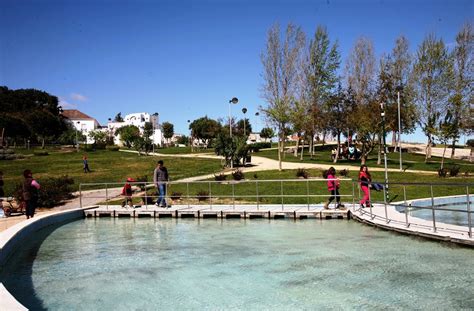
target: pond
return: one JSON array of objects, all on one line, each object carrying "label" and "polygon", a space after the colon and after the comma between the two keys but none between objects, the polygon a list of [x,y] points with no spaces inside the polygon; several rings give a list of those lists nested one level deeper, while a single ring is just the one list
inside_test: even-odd
[{"label": "pond", "polygon": [[249,310],[276,309],[280,310],[311,309],[383,308],[410,309],[460,309],[474,307],[473,283],[474,267],[474,250],[424,240],[380,230],[351,221],[341,220],[291,220],[159,219],[101,219],[78,220],[55,228],[43,229],[14,254],[1,273],[1,280],[10,292],[28,308],[36,310],[100,310],[165,310],[242,309]]}]

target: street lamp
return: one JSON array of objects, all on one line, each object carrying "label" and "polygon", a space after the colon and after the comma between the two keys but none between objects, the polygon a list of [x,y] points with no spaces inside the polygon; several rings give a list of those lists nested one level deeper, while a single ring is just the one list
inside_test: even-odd
[{"label": "street lamp", "polygon": [[[76,151],[79,152],[79,148],[78,135],[78,127],[76,127]],[[79,125],[80,123],[80,121],[75,122]]]},{"label": "street lamp", "polygon": [[159,115],[159,113],[155,112],[155,113],[151,115],[154,117],[152,121],[153,134],[153,138],[152,149],[153,155],[155,152],[155,124],[157,119]]},{"label": "street lamp", "polygon": [[246,135],[246,122],[245,115],[247,111],[247,109],[245,108],[243,108],[242,111],[244,115],[244,138]]},{"label": "street lamp", "polygon": [[229,123],[230,137],[232,137],[232,126],[231,109],[231,104],[237,104],[238,102],[238,98],[234,97],[230,100],[229,101]]},{"label": "street lamp", "polygon": [[385,180],[385,188],[384,186],[385,194],[385,202],[388,201],[389,196],[388,189],[388,180],[387,159],[387,148],[386,143],[385,122],[385,116],[384,103],[380,103],[381,114],[382,124],[383,145],[384,162]]},{"label": "street lamp", "polygon": [[188,128],[190,131],[189,141],[191,148],[191,152],[193,152],[193,142],[192,135],[192,131],[190,127],[190,125],[191,121],[189,119],[187,120],[188,124]]}]

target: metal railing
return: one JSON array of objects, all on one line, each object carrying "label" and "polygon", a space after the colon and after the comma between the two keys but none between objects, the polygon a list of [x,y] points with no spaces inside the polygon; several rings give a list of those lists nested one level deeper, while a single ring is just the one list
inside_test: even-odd
[{"label": "metal railing", "polygon": [[[375,214],[371,204],[367,209],[359,208],[361,193],[358,181],[346,178],[339,180],[341,184],[340,198],[347,204],[352,205],[352,212],[358,211],[369,215],[371,219],[382,219],[387,223],[404,223],[405,227],[416,226],[427,228],[426,224],[415,223],[409,219],[413,211],[421,210],[429,210],[431,214],[431,223],[430,228],[435,232],[441,229],[445,231],[467,231],[444,226],[443,222],[437,219],[439,212],[450,212],[462,214],[467,217],[467,230],[469,237],[472,237],[472,196],[469,189],[473,189],[474,184],[444,183],[390,183],[390,188],[384,187],[382,192],[369,191],[369,201],[374,203],[383,205],[383,214]],[[165,198],[168,202],[173,198],[179,196],[181,201],[181,205],[207,205],[211,208],[217,205],[231,205],[234,210],[236,205],[242,205],[251,204],[256,205],[257,210],[264,204],[279,204],[284,212],[286,204],[293,204],[306,205],[309,211],[311,205],[318,204],[325,201],[330,195],[326,187],[327,179],[317,178],[311,179],[246,180],[212,181],[177,181],[165,183],[167,189]],[[81,208],[83,204],[82,200],[84,189],[101,187],[105,194],[97,196],[88,196],[88,198],[102,199],[108,210],[109,203],[117,199],[125,200],[125,195],[117,198],[116,191],[122,189],[124,183],[84,183],[79,186]],[[441,208],[436,202],[434,187],[441,187],[454,189],[453,194],[464,197],[466,209]],[[148,182],[129,182],[136,188],[140,188],[141,192],[135,192],[130,198],[141,198],[146,209],[158,198],[158,194],[150,194],[149,189],[155,188],[155,184]],[[424,206],[413,205],[414,198],[420,198],[420,189],[426,187],[429,194],[423,197],[430,199],[431,204]],[[405,216],[403,221],[388,217],[388,206],[402,208]],[[394,203],[386,198],[389,190],[392,195],[403,197],[401,201]],[[110,195],[113,188],[115,195]],[[169,193],[172,188],[173,193]],[[412,199],[408,199],[410,194]],[[336,199],[333,203],[335,207]]]},{"label": "metal railing", "polygon": [[[319,203],[330,195],[326,187],[327,179],[296,179],[256,180],[224,181],[182,181],[166,182],[166,201],[178,197],[186,205],[211,205],[232,205],[235,210],[236,200],[240,204],[256,204],[257,210],[261,204],[280,204],[283,211],[286,204],[303,204],[310,208],[311,204]],[[107,209],[111,200],[126,200],[126,195],[110,195],[111,188],[117,191],[122,189],[124,183],[83,183],[79,184],[80,203],[83,207],[83,196],[85,189],[90,188],[94,191],[99,187],[106,192],[102,195],[89,195],[87,198],[102,199]],[[155,184],[148,182],[128,182],[136,188],[130,199],[139,198],[146,209],[151,205],[150,200],[157,201],[159,194],[149,194],[146,190],[155,189]],[[354,197],[352,179],[339,179],[343,192],[338,196],[342,199]],[[273,186],[267,186],[271,183],[278,183],[278,190]],[[351,194],[344,194],[348,188],[352,188]],[[313,184],[320,184],[316,189]],[[174,193],[169,193],[172,188]],[[335,199],[332,203],[337,204]],[[137,188],[141,191],[136,192]]]}]

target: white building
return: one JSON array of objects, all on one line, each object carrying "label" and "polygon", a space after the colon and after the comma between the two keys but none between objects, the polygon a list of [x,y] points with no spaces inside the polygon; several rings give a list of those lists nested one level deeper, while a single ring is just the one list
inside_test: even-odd
[{"label": "white building", "polygon": [[[117,122],[109,121],[107,125],[107,131],[110,133],[114,133],[118,128],[129,125],[133,125],[139,128],[141,134],[144,130],[145,123],[150,122],[153,127],[153,135],[150,137],[153,143],[161,146],[163,141],[163,137],[161,129],[159,123],[159,114],[152,115],[143,112],[141,113],[134,113],[126,115],[123,122]],[[118,136],[114,136],[114,143],[121,146],[120,135],[116,135]]]},{"label": "white building", "polygon": [[88,135],[91,131],[96,130],[101,127],[97,120],[89,116],[78,110],[74,109],[68,109],[63,111],[62,115],[73,125],[76,130],[86,136],[87,143],[92,143],[94,142]]}]

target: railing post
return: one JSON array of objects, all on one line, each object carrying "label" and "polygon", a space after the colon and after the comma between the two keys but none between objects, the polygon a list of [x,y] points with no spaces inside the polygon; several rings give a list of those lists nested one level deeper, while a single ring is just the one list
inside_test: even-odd
[{"label": "railing post", "polygon": [[106,210],[108,210],[108,183],[106,183],[106,187],[105,191],[106,197]]},{"label": "railing post", "polygon": [[144,193],[145,191],[144,197],[145,205],[146,211],[148,207],[147,190],[147,185],[145,181],[144,184]]},{"label": "railing post", "polygon": [[212,211],[212,192],[211,181],[209,181],[209,194],[210,208]]},{"label": "railing post", "polygon": [[[371,195],[370,186],[371,184],[370,183],[366,186],[368,186],[369,200],[369,202],[370,216],[372,220],[374,219],[373,212],[372,200]],[[360,190],[359,193],[360,195]],[[367,206],[367,201],[366,204]]]},{"label": "railing post", "polygon": [[408,222],[408,206],[406,198],[406,185],[403,185],[404,204],[405,208],[405,213],[406,227],[408,228],[410,226]]},{"label": "railing post", "polygon": [[186,182],[187,194],[188,209],[189,207],[190,209],[190,201],[189,186],[189,182]]},{"label": "railing post", "polygon": [[259,193],[258,184],[258,180],[256,180],[256,192],[257,206],[257,210],[259,210]]},{"label": "railing post", "polygon": [[83,183],[79,184],[79,192],[80,200],[80,204],[81,210],[83,206],[82,203],[82,184]]},{"label": "railing post", "polygon": [[472,238],[472,227],[471,216],[470,199],[469,190],[469,186],[466,186],[467,198],[467,203],[468,221],[468,225],[469,231],[468,233],[470,238]]},{"label": "railing post", "polygon": [[284,203],[283,192],[284,194],[283,189],[283,180],[280,181],[281,185],[281,197],[282,211],[284,210]]},{"label": "railing post", "polygon": [[307,208],[309,212],[310,208],[310,201],[309,197],[310,199],[309,194],[310,196],[309,191],[309,181],[307,178],[306,182],[307,188]]},{"label": "railing post", "polygon": [[433,185],[430,185],[431,193],[431,205],[432,211],[433,227],[433,232],[435,232],[437,231],[436,226],[435,211],[434,202]]},{"label": "railing post", "polygon": [[232,196],[233,206],[233,210],[235,210],[235,185],[236,184],[232,183]]},{"label": "railing post", "polygon": [[356,182],[352,181],[352,197],[353,201],[352,199],[353,203],[352,201],[353,208],[353,212],[355,212],[355,183]]},{"label": "railing post", "polygon": [[[389,223],[387,209],[387,196],[386,194],[387,190],[386,188],[387,184],[385,184],[384,187],[384,203],[385,219],[386,223]],[[370,194],[370,190],[369,188],[369,192]]]}]

